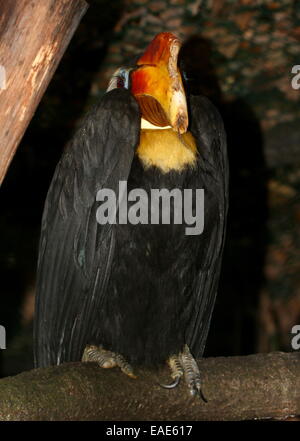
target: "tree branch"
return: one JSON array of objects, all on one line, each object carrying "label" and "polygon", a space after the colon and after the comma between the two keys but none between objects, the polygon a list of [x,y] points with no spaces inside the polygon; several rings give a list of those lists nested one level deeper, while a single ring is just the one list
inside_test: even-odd
[{"label": "tree branch", "polygon": [[31,0],[19,0],[0,2],[0,37],[1,41],[0,54],[0,121],[1,125],[0,138],[1,151],[0,160],[0,184],[3,179],[19,143],[50,80],[80,20],[87,8],[87,3],[83,0],[46,0],[35,2]]},{"label": "tree branch", "polygon": [[117,369],[103,370],[93,363],[70,363],[55,367],[34,370],[0,380],[0,420],[125,420],[129,421],[134,420],[247,420],[257,418],[277,418],[282,419],[294,415],[300,415],[300,353],[284,353],[276,352],[239,357],[223,357],[198,360],[203,382],[203,392],[208,400],[207,404],[200,399],[190,397],[183,382],[176,390],[164,390],[157,384],[170,381],[168,368],[163,368],[159,371],[137,368],[138,379],[134,380],[127,377]]}]

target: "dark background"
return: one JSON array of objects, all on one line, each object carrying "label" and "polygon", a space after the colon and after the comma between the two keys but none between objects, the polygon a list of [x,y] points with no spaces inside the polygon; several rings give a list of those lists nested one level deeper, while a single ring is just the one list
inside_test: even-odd
[{"label": "dark background", "polygon": [[290,350],[290,332],[293,325],[300,323],[300,195],[300,109],[299,105],[300,91],[293,90],[290,83],[292,66],[300,63],[300,8],[295,1],[254,2],[238,1],[233,4],[229,1],[118,1],[94,0],[76,32],[24,136],[2,186],[0,223],[1,231],[0,270],[1,276],[0,322],[7,330],[7,349],[0,352],[0,372],[1,376],[12,375],[32,367],[32,329],[35,277],[39,232],[44,200],[57,162],[78,121],[88,107],[98,100],[104,92],[108,78],[115,69],[141,51],[158,31],[172,31],[186,42],[180,54],[180,62],[186,73],[189,93],[206,95],[215,103],[223,117],[228,138],[228,149],[231,173],[228,230],[220,288],[207,345],[206,356],[246,354],[261,351]]}]

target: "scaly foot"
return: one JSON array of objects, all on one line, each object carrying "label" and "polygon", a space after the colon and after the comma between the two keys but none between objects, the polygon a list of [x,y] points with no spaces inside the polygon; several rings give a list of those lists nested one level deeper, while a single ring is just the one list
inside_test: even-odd
[{"label": "scaly foot", "polygon": [[171,377],[173,378],[174,382],[168,385],[161,384],[162,387],[170,389],[175,387],[179,384],[182,377],[184,376],[187,385],[191,395],[199,395],[203,400],[203,401],[207,402],[201,390],[201,383],[200,374],[198,366],[189,349],[187,345],[185,345],[183,351],[178,355],[174,355],[169,358],[167,362],[171,370]]},{"label": "scaly foot", "polygon": [[97,362],[101,368],[108,368],[119,367],[123,373],[132,378],[136,378],[133,372],[131,365],[127,362],[123,356],[104,349],[102,346],[88,345],[85,349],[82,358],[82,362]]}]

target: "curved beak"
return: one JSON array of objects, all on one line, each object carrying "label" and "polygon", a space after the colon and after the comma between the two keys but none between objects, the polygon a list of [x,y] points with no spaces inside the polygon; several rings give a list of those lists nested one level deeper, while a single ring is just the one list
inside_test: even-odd
[{"label": "curved beak", "polygon": [[143,117],[151,123],[159,127],[171,126],[174,130],[181,134],[186,132],[188,127],[188,116],[186,98],[180,72],[177,66],[178,55],[181,45],[177,37],[170,33],[165,32],[157,35],[137,62],[137,68],[131,72],[131,91],[139,103]]}]

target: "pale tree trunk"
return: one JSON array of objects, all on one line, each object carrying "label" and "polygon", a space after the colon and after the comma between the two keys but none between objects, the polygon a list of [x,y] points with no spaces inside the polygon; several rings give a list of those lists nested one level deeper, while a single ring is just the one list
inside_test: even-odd
[{"label": "pale tree trunk", "polygon": [[0,183],[2,182],[20,141],[41,99],[70,40],[87,8],[87,3],[83,0],[45,0],[41,1],[23,0],[5,0],[0,3],[0,93]]}]

